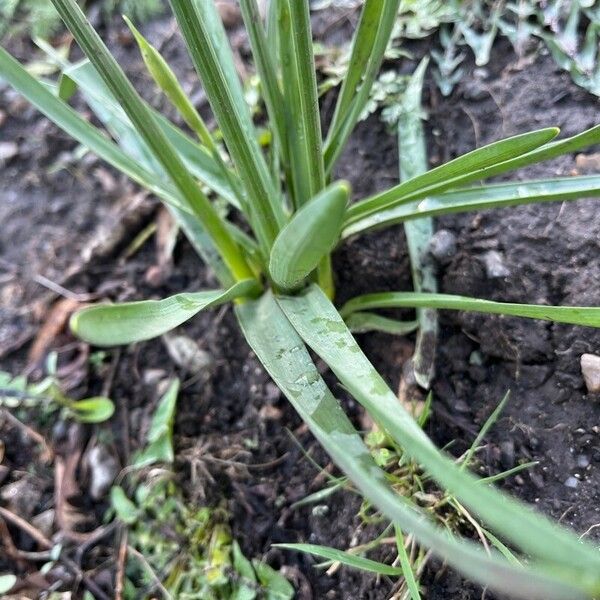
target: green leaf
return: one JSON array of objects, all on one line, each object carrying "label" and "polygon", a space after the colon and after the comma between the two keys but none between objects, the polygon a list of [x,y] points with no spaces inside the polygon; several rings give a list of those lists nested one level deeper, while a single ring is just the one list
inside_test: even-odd
[{"label": "green leaf", "polygon": [[101,423],[111,418],[115,410],[114,403],[109,398],[103,397],[92,397],[81,400],[70,402],[68,406],[69,410],[77,421],[84,423]]},{"label": "green leaf", "polygon": [[353,36],[351,52],[347,71],[342,81],[342,85],[337,99],[334,113],[330,125],[330,132],[336,131],[347,115],[348,110],[366,71],[377,37],[383,6],[382,0],[365,0],[356,30]]},{"label": "green leaf", "polygon": [[14,587],[17,582],[17,577],[12,574],[0,574],[0,594],[5,594],[9,592]]},{"label": "green leaf", "polygon": [[[417,540],[431,548],[434,553],[471,578],[495,589],[503,589],[524,600],[572,600],[585,597],[598,581],[582,581],[579,571],[565,573],[562,568],[549,571],[547,566],[533,565],[526,569],[515,567],[493,552],[490,556],[479,546],[469,541],[463,541],[449,535],[447,531],[432,524],[424,514],[391,489],[382,470],[376,466],[368,449],[323,381],[302,341],[268,291],[259,301],[248,302],[236,308],[238,319],[250,345],[271,376],[336,464],[345,472],[365,497],[381,510],[387,517],[415,535]],[[398,413],[397,399],[394,399],[393,413]],[[344,328],[343,323],[335,323],[334,330]],[[309,319],[317,319],[312,314]]]},{"label": "green leaf", "polygon": [[476,477],[461,469],[448,457],[439,451],[406,410],[398,402],[397,398],[361,351],[339,314],[317,286],[313,285],[297,297],[279,297],[278,302],[294,327],[306,342],[329,366],[349,392],[368,410],[372,418],[401,446],[408,456],[420,464],[442,486],[467,506],[495,531],[535,557],[554,565],[558,573],[577,572],[591,587],[600,586],[598,571],[600,557],[594,547],[579,540],[576,536],[557,526],[546,517],[536,513],[525,505],[490,487],[480,485]]},{"label": "green leaf", "polygon": [[491,185],[456,190],[422,200],[415,208],[410,205],[401,205],[392,209],[373,214],[352,224],[344,229],[341,237],[346,238],[358,233],[389,226],[406,220],[437,216],[448,214],[534,203],[556,201],[567,201],[600,196],[600,176],[587,176]]},{"label": "green leaf", "polygon": [[258,284],[255,280],[246,280],[237,283],[227,290],[218,290],[178,294],[162,300],[153,300],[116,304],[97,305],[79,310],[71,317],[70,326],[74,334],[89,343],[99,346],[112,346],[137,342],[150,339],[161,335],[180,325],[194,316],[203,309],[215,307],[229,301],[256,293]]},{"label": "green leaf", "polygon": [[409,557],[404,544],[404,537],[401,529],[397,526],[395,527],[396,539],[396,544],[398,552],[398,556],[401,565],[402,571],[405,581],[410,593],[410,600],[421,600],[418,583]]},{"label": "green leaf", "polygon": [[110,494],[111,504],[116,513],[117,517],[126,524],[131,525],[137,521],[139,514],[137,507],[126,495],[122,487],[118,486],[112,486]]},{"label": "green leaf", "polygon": [[149,43],[132,23],[128,17],[124,16],[124,20],[131,31],[140,49],[141,55],[148,70],[155,82],[175,107],[189,127],[196,133],[203,144],[212,150],[214,146],[214,142],[206,125],[188,97],[183,90],[175,74],[156,48]]},{"label": "green leaf", "polygon": [[307,553],[340,563],[347,566],[369,572],[390,576],[402,576],[403,572],[401,568],[394,567],[347,552],[324,546],[298,543],[296,544],[289,544],[274,544],[275,547],[294,551],[298,551]]},{"label": "green leaf", "polygon": [[189,171],[188,171],[151,112],[137,93],[119,65],[85,17],[75,0],[52,0],[61,17],[88,58],[95,67],[107,86],[114,95],[142,138],[151,150],[156,159],[164,169],[173,185],[178,189],[187,206],[200,221],[209,234],[224,260],[237,280],[253,277],[251,271],[220,217]]},{"label": "green leaf", "polygon": [[535,305],[500,302],[454,295],[401,292],[383,292],[356,297],[345,304],[340,311],[342,315],[347,316],[357,311],[387,308],[409,308],[426,307],[440,309],[461,310],[493,314],[507,315],[552,321],[592,327],[600,327],[600,307],[580,307]]},{"label": "green leaf", "polygon": [[278,24],[282,67],[282,75],[285,105],[288,109],[288,137],[295,202],[297,209],[305,204],[319,192],[325,185],[320,119],[308,0],[279,0]]},{"label": "green leaf", "polygon": [[274,282],[285,289],[292,289],[300,284],[317,266],[323,257],[331,251],[338,241],[350,192],[349,184],[342,180],[329,186],[296,212],[291,220],[282,230],[275,241],[270,256],[269,270]]},{"label": "green leaf", "polygon": [[[403,98],[398,128],[400,179],[406,181],[418,176],[427,171],[428,163],[421,103],[423,82],[429,59],[425,57],[421,62],[410,79]],[[427,250],[434,230],[433,221],[430,217],[405,222],[404,227],[409,252],[414,290],[418,292],[437,292],[437,281],[434,262],[428,259]],[[414,374],[417,384],[428,390],[435,372],[435,360],[438,332],[438,322],[436,312],[430,309],[418,309],[417,314],[419,325],[413,358]]]},{"label": "green leaf", "polygon": [[76,91],[77,86],[73,80],[69,77],[63,73],[60,78],[59,82],[58,91],[58,97],[62,100],[66,102],[71,98]]},{"label": "green leaf", "polygon": [[419,321],[401,321],[389,318],[373,313],[360,311],[350,314],[345,319],[347,327],[354,333],[363,333],[371,331],[377,331],[397,335],[407,335],[418,329],[419,325]]},{"label": "green leaf", "polygon": [[178,379],[174,379],[161,399],[153,416],[147,438],[148,444],[135,458],[134,463],[136,467],[148,466],[157,462],[164,463],[171,463],[174,461],[173,440],[173,428],[176,406],[180,383]]},{"label": "green leaf", "polygon": [[[381,8],[377,33],[373,38],[373,29],[368,34],[370,39],[369,44],[370,48],[368,61],[364,70],[364,75],[361,71],[362,82],[353,98],[351,105],[345,114],[339,113],[345,118],[339,119],[337,128],[330,127],[325,144],[324,157],[326,175],[331,174],[332,170],[366,105],[369,99],[372,86],[379,71],[396,21],[400,0],[377,0],[381,4]],[[356,36],[367,35],[366,29],[360,27],[355,37],[356,44]]]},{"label": "green leaf", "polygon": [[285,220],[281,195],[274,187],[267,165],[257,142],[256,133],[235,67],[227,37],[214,3],[196,0],[171,0],[172,7],[196,69],[202,80],[203,86],[222,133],[225,142],[247,192],[250,222],[264,254],[268,255],[272,244]]},{"label": "green leaf", "polygon": [[383,192],[359,202],[348,209],[347,225],[349,225],[367,216],[396,206],[400,204],[414,201],[443,191],[454,186],[453,179],[473,173],[531,151],[552,139],[560,132],[558,128],[543,129],[507,138],[479,148],[426,172]]},{"label": "green leaf", "polygon": [[[256,0],[240,0],[240,6],[252,49],[252,53],[260,79],[262,93],[278,148],[283,151],[283,157],[284,163],[288,164],[287,149],[286,113],[282,92],[279,85],[278,78],[276,55],[273,56],[261,18],[259,8]],[[270,10],[273,11],[276,4],[273,0],[270,4]]]},{"label": "green leaf", "polygon": [[266,594],[267,600],[292,600],[295,594],[294,588],[286,578],[280,573],[265,563],[255,559],[253,559],[252,564],[257,575],[260,583],[264,586]]}]

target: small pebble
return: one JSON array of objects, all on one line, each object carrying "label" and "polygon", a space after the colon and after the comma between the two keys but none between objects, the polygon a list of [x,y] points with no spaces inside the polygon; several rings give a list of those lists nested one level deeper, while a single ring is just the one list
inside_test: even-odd
[{"label": "small pebble", "polygon": [[585,381],[587,389],[589,393],[600,393],[600,356],[589,354],[583,354],[581,357],[581,371]]},{"label": "small pebble", "polygon": [[312,510],[312,515],[316,517],[324,517],[328,515],[329,511],[329,507],[326,505],[316,505]]},{"label": "small pebble", "polygon": [[500,459],[502,465],[504,469],[508,469],[512,468],[515,464],[515,448],[513,440],[508,440],[500,443],[501,454]]},{"label": "small pebble", "polygon": [[97,501],[105,497],[108,491],[112,485],[119,471],[119,465],[117,459],[107,447],[102,445],[98,445],[91,448],[86,454],[84,461],[89,473],[89,493],[92,498]]},{"label": "small pebble", "polygon": [[18,154],[19,151],[18,146],[15,142],[0,142],[0,163],[3,163],[9,160]]},{"label": "small pebble", "polygon": [[587,468],[590,464],[590,457],[587,455],[579,455],[577,458],[577,466],[582,469]]},{"label": "small pebble", "polygon": [[579,483],[578,479],[570,475],[564,483],[565,487],[567,487],[573,489],[577,488]]},{"label": "small pebble", "polygon": [[201,349],[197,343],[189,337],[182,335],[164,335],[163,341],[171,358],[176,365],[194,374],[204,372],[209,372],[212,368],[214,362],[212,356],[207,352]]},{"label": "small pebble", "polygon": [[495,250],[491,250],[483,255],[483,261],[485,266],[487,277],[491,279],[507,277],[510,275],[510,271],[506,266],[503,254]]},{"label": "small pebble", "polygon": [[439,264],[447,264],[457,252],[457,239],[455,234],[448,230],[444,229],[440,229],[430,239],[428,246],[428,251]]}]

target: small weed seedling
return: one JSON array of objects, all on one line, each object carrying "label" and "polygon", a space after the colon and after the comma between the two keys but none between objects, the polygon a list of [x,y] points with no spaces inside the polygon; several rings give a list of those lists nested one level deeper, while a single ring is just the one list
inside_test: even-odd
[{"label": "small weed seedling", "polygon": [[[58,85],[34,79],[7,51],[0,49],[0,76],[80,143],[162,199],[222,286],[217,290],[184,292],[162,300],[90,307],[75,314],[70,325],[79,337],[99,347],[138,342],[164,334],[204,310],[233,301],[239,324],[255,354],[329,454],[367,500],[401,531],[467,576],[494,589],[525,599],[564,600],[596,597],[600,592],[600,556],[594,546],[481,480],[436,447],[363,354],[345,322],[362,317],[363,330],[373,323],[378,309],[401,308],[466,310],[548,320],[594,327],[600,326],[600,308],[510,304],[428,291],[374,293],[352,299],[338,310],[335,305],[330,253],[347,238],[380,228],[450,213],[550,201],[566,201],[600,195],[600,175],[472,186],[477,182],[599,143],[600,127],[557,141],[558,128],[547,128],[517,135],[475,150],[428,171],[421,162],[404,169],[401,183],[351,204],[349,184],[331,179],[336,163],[369,98],[395,22],[400,0],[365,0],[353,42],[348,66],[326,136],[321,130],[308,0],[271,0],[264,22],[255,0],[240,1],[273,137],[267,154],[261,149],[222,23],[211,0],[174,0],[170,3],[220,130],[229,157],[222,158],[213,136],[159,53],[138,33],[137,38],[150,73],[193,132],[191,138],[144,102],[74,0],[51,0],[88,59],[73,65],[57,57],[63,73]],[[321,358],[378,425],[427,476],[485,524],[488,531],[521,554],[519,564],[466,538],[450,534],[419,507],[398,495],[317,370],[308,348]],[[76,86],[104,128],[90,124],[67,103]],[[229,202],[235,221],[217,211],[206,188]]]},{"label": "small weed seedling", "polygon": [[57,357],[55,353],[51,353],[48,357],[46,365],[47,376],[41,381],[36,383],[31,383],[23,376],[13,377],[10,373],[0,372],[0,408],[15,409],[35,408],[41,418],[50,413],[59,409],[63,411],[64,415],[82,423],[99,423],[110,419],[114,412],[114,404],[108,397],[93,397],[75,400],[65,395],[62,390],[57,375]]}]

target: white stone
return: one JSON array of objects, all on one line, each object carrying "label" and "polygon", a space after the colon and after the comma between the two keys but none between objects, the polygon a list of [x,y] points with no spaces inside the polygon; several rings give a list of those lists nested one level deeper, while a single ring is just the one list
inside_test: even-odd
[{"label": "white stone", "polygon": [[600,356],[589,354],[583,354],[581,357],[581,370],[589,393],[600,393]]}]

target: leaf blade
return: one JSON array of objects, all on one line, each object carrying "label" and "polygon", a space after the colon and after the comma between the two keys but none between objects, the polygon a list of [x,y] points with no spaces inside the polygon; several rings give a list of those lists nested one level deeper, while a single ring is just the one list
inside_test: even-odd
[{"label": "leaf blade", "polygon": [[99,346],[111,346],[148,340],[161,335],[180,325],[194,316],[202,310],[214,307],[229,301],[255,293],[257,289],[255,280],[246,280],[237,283],[230,288],[211,291],[178,294],[162,300],[151,300],[111,305],[99,305],[86,308],[76,312],[71,318],[70,326],[75,335],[87,342]]},{"label": "leaf blade", "polygon": [[281,231],[274,242],[270,256],[269,269],[273,282],[285,289],[292,289],[298,285],[318,266],[321,259],[330,252],[338,241],[350,192],[349,184],[339,181],[329,186],[301,208]]},{"label": "leaf blade", "polygon": [[388,209],[403,203],[412,202],[435,193],[439,193],[452,186],[452,180],[508,160],[516,156],[532,151],[554,138],[560,131],[556,128],[546,128],[510,137],[484,146],[461,156],[398,185],[384,192],[361,201],[351,207],[348,212],[347,225],[370,215]]}]

